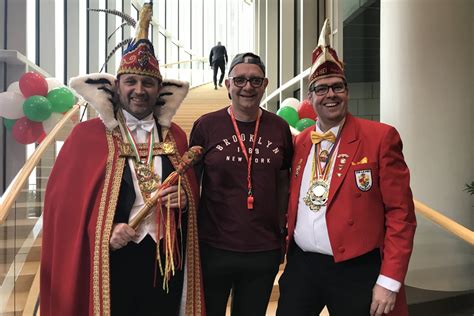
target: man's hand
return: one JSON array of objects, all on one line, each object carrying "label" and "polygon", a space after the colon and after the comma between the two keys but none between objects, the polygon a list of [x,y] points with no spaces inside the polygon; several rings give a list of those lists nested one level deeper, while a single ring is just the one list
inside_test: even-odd
[{"label": "man's hand", "polygon": [[110,240],[110,246],[111,250],[117,250],[121,248],[126,246],[135,236],[136,234],[135,230],[131,228],[128,224],[122,223],[117,223],[119,224],[114,224],[112,228],[112,232]]},{"label": "man's hand", "polygon": [[396,297],[397,293],[389,290],[375,283],[373,290],[372,302],[370,308],[370,315],[373,316],[375,315],[378,316],[385,314],[387,314],[393,310],[395,305]]},{"label": "man's hand", "polygon": [[175,185],[167,188],[160,192],[159,196],[160,196],[162,203],[162,205],[166,207],[168,204],[168,199],[170,199],[170,207],[173,208],[177,208],[180,206],[182,209],[186,207],[188,202],[187,197],[185,192],[182,187],[181,189],[180,198],[180,205],[178,205],[178,187],[179,186]]}]

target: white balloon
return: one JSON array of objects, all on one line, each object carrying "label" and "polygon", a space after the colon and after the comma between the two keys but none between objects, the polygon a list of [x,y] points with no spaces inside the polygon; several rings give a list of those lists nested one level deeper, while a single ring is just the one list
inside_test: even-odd
[{"label": "white balloon", "polygon": [[288,106],[292,107],[296,110],[298,110],[298,106],[299,108],[300,101],[295,98],[287,98],[282,102],[281,107]]},{"label": "white balloon", "polygon": [[46,134],[50,134],[48,133],[54,128],[58,121],[62,118],[63,114],[53,112],[49,118],[47,120],[43,121],[43,128]]},{"label": "white balloon", "polygon": [[19,81],[17,81],[12,83],[8,86],[7,91],[16,92],[21,94],[21,91],[19,85]]},{"label": "white balloon", "polygon": [[55,78],[51,77],[53,78],[46,78],[46,81],[48,85],[48,92],[54,89],[55,88],[65,86],[62,83]]},{"label": "white balloon", "polygon": [[7,91],[0,94],[0,116],[5,118],[12,119],[17,119],[24,116],[23,109],[23,104],[25,99],[21,93],[11,91]]}]

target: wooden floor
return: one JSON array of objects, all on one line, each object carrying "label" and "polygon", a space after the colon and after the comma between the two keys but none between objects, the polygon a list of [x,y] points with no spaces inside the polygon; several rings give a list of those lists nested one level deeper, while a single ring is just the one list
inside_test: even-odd
[{"label": "wooden floor", "polygon": [[188,136],[188,138],[194,121],[202,115],[222,108],[230,104],[230,101],[227,94],[227,90],[225,86],[217,88],[219,89],[214,91],[214,85],[211,83],[190,90],[187,96],[178,110],[173,120],[178,125],[185,131]]}]

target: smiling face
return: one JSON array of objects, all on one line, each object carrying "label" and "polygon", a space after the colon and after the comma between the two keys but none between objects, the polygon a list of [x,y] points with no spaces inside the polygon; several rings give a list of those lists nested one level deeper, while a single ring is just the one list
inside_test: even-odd
[{"label": "smiling face", "polygon": [[119,99],[122,108],[137,118],[142,119],[152,113],[155,106],[160,88],[161,87],[159,81],[155,78],[147,76],[132,74],[121,74],[116,82],[116,89]]},{"label": "smiling face", "polygon": [[[243,87],[237,87],[235,84],[233,79],[226,79],[225,83],[232,102],[232,107],[237,118],[239,114],[252,117],[258,112],[260,102],[262,98],[269,79],[265,78],[261,86],[257,87],[252,86],[248,80]],[[264,78],[265,76],[263,72],[258,65],[249,63],[241,63],[234,67],[228,77],[239,78],[244,78],[248,79],[255,78]]]},{"label": "smiling face", "polygon": [[[313,106],[313,107],[317,114],[321,129],[326,131],[335,126],[339,125],[344,119],[348,111],[348,91],[346,88],[344,92],[339,93],[335,93],[331,87],[325,95],[318,95],[313,91],[308,93],[308,97]],[[326,78],[320,79],[313,83],[312,86],[326,85],[331,86],[340,83],[345,83],[343,79],[339,77],[330,77]]]}]

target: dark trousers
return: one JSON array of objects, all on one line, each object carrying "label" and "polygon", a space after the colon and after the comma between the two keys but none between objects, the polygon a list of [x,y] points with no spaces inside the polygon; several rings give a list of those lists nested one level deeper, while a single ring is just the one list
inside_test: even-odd
[{"label": "dark trousers", "polygon": [[225,61],[223,60],[217,60],[213,62],[213,81],[215,86],[217,86],[217,75],[218,69],[220,69],[221,75],[220,74],[219,84],[222,84],[224,78],[225,72]]},{"label": "dark trousers", "polygon": [[230,292],[232,288],[232,299],[231,316],[240,316],[265,315],[272,289],[274,280],[279,268],[280,256],[280,249],[276,250],[260,252],[236,252],[223,250],[211,247],[205,244],[201,244],[201,254],[206,311],[207,316],[224,316],[226,311],[226,307]]},{"label": "dark trousers", "polygon": [[[153,280],[155,273],[156,242],[148,235],[138,244],[131,242],[125,247],[110,253],[111,285],[111,316],[141,315],[168,316],[178,315],[180,306],[183,281],[183,271],[178,269],[169,282],[169,292],[163,291],[163,279],[157,266],[156,273],[156,287],[153,286]],[[164,262],[163,254],[162,256],[162,262]]]},{"label": "dark trousers", "polygon": [[294,242],[287,258],[287,263],[283,274],[279,281],[280,291],[280,297],[276,316],[301,316],[318,315],[326,305],[331,316],[346,316],[369,315],[370,306],[372,298],[372,290],[380,271],[381,260],[379,248],[359,257],[335,264],[332,256],[302,251]]}]

